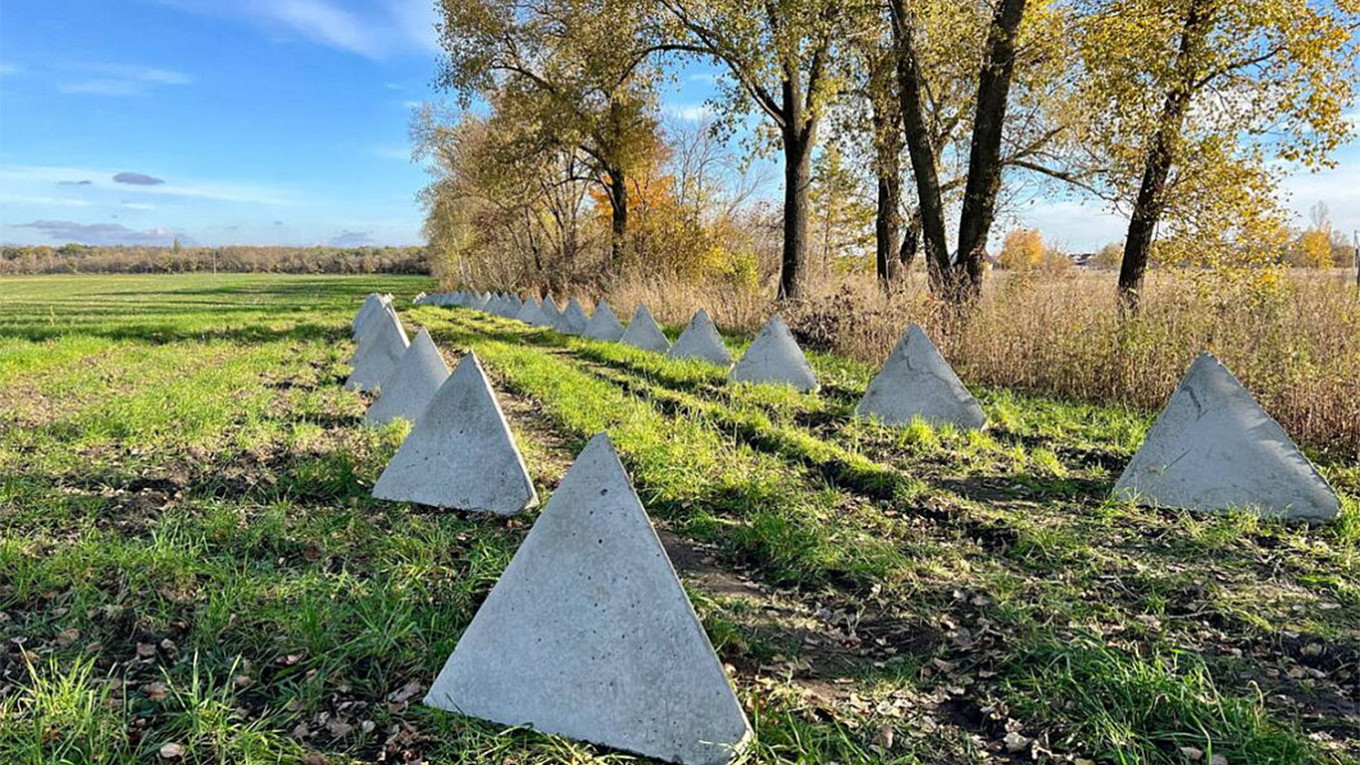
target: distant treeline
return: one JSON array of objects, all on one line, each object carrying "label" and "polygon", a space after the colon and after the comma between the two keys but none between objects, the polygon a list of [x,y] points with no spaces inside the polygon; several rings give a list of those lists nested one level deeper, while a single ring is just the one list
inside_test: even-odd
[{"label": "distant treeline", "polygon": [[424,246],[335,248],[323,246],[305,247],[250,246],[207,247],[157,246],[100,246],[68,244],[57,247],[0,245],[0,274],[115,273],[253,272],[268,273],[347,274],[423,274],[429,271]]}]

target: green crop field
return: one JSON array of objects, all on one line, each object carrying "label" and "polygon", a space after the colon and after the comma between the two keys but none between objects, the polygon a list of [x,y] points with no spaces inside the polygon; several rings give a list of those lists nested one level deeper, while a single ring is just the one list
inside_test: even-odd
[{"label": "green crop field", "polygon": [[471,347],[483,360],[544,500],[590,435],[607,430],[622,456],[758,735],[750,763],[1360,763],[1360,467],[1324,462],[1318,467],[1345,498],[1342,518],[1322,527],[1286,525],[1241,515],[1197,515],[1137,508],[1105,498],[1155,414],[974,388],[992,423],[985,432],[879,428],[850,418],[873,369],[830,356],[811,354],[825,387],[818,395],[725,383],[721,371],[458,309],[410,306],[409,297],[434,285],[421,277],[187,276],[0,278],[0,763],[479,763],[636,762],[635,757],[426,709],[418,701],[537,515],[491,518],[371,500],[369,490],[407,427],[361,429],[365,398],[341,388],[350,354],[349,321],[366,292],[392,291],[407,329],[426,325],[450,362]]}]

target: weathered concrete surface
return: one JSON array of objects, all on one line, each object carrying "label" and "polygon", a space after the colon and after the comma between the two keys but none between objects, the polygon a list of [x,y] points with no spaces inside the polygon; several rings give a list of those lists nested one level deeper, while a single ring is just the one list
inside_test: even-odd
[{"label": "weathered concrete surface", "polygon": [[815,373],[781,317],[775,314],[766,324],[729,374],[729,381],[741,382],[788,384],[803,392],[815,391],[819,386]]},{"label": "weathered concrete surface", "polygon": [[527,723],[540,730],[679,763],[706,765],[726,763],[745,746],[752,732],[710,643],[606,435],[592,439],[575,461],[463,635],[424,700],[428,705],[512,726]]},{"label": "weathered concrete surface", "polygon": [[436,394],[373,487],[373,496],[378,499],[414,502],[432,506],[507,515],[516,513],[536,502],[535,490],[494,393],[474,353],[466,354]]},{"label": "weathered concrete surface", "polygon": [[887,359],[878,375],[872,380],[856,411],[857,416],[876,419],[887,425],[896,426],[909,425],[916,417],[934,427],[950,425],[965,429],[980,429],[986,424],[986,414],[922,329],[917,324],[912,324]]},{"label": "weathered concrete surface", "polygon": [[353,370],[343,387],[353,390],[371,390],[379,386],[394,370],[409,345],[408,339],[397,316],[389,310],[383,310],[375,320],[377,323],[361,341],[353,361]]},{"label": "weathered concrete surface", "polygon": [[370,293],[365,299],[352,321],[352,337],[358,337],[361,325],[365,323],[375,312],[390,305],[392,299],[391,295],[381,295],[377,293]]},{"label": "weathered concrete surface", "polygon": [[730,366],[732,362],[731,356],[709,315],[701,308],[694,316],[666,355],[671,359],[698,359],[722,366]]},{"label": "weathered concrete surface", "polygon": [[379,426],[401,417],[415,424],[440,387],[449,376],[449,370],[427,329],[422,328],[404,353],[393,372],[381,383],[379,396],[366,411],[363,421],[366,425]]},{"label": "weathered concrete surface", "polygon": [[353,338],[360,343],[364,337],[369,334],[373,328],[379,324],[382,316],[386,313],[396,314],[390,303],[381,302],[358,319],[353,332]]},{"label": "weathered concrete surface", "polygon": [[1265,516],[1322,520],[1333,518],[1339,513],[1339,497],[1278,424],[1266,414],[1229,371],[1212,354],[1202,353],[1194,362],[1115,485],[1114,496],[1153,506],[1206,510],[1243,509]]},{"label": "weathered concrete surface", "polygon": [[612,342],[618,342],[625,332],[624,328],[612,310],[607,301],[602,299],[596,305],[595,312],[586,325],[583,336],[591,339]]},{"label": "weathered concrete surface", "polygon": [[540,309],[551,324],[547,326],[555,326],[556,321],[561,315],[561,310],[550,292],[540,302]]},{"label": "weathered concrete surface", "polygon": [[639,304],[628,326],[620,338],[621,343],[645,350],[666,354],[670,347],[670,343],[661,330],[644,304]]},{"label": "weathered concrete surface", "polygon": [[578,300],[574,297],[569,300],[567,305],[555,323],[555,327],[558,332],[571,335],[581,335],[584,331],[589,318]]},{"label": "weathered concrete surface", "polygon": [[525,301],[523,305],[513,318],[526,324],[533,326],[550,326],[550,321],[544,314],[540,304],[532,297]]}]

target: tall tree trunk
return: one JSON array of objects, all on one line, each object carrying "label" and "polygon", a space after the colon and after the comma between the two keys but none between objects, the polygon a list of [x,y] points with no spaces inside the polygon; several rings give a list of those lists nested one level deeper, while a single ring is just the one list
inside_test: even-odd
[{"label": "tall tree trunk", "polygon": [[918,252],[921,235],[921,219],[919,207],[913,210],[906,224],[899,254],[900,268],[901,273],[909,273]]},{"label": "tall tree trunk", "polygon": [[1152,138],[1145,160],[1143,174],[1128,228],[1119,276],[1118,289],[1121,310],[1133,313],[1137,311],[1152,240],[1166,204],[1165,191],[1171,168],[1176,158],[1176,149],[1193,94],[1197,65],[1213,24],[1212,2],[1196,0],[1189,7],[1182,30],[1176,65],[1177,78],[1165,97],[1158,127]]},{"label": "tall tree trunk", "polygon": [[609,182],[608,196],[611,207],[611,236],[610,259],[611,270],[617,272],[623,262],[628,233],[628,200],[627,177],[623,170],[609,167],[606,171]]},{"label": "tall tree trunk", "polygon": [[958,257],[948,295],[958,303],[975,299],[981,292],[983,257],[993,219],[1002,175],[1001,146],[1010,86],[1013,79],[1018,31],[1024,15],[1026,0],[1001,0],[995,11],[990,27],[987,56],[979,78],[968,172],[960,220]]},{"label": "tall tree trunk", "polygon": [[812,173],[811,156],[815,139],[816,117],[806,112],[801,99],[801,84],[795,68],[790,68],[782,85],[784,124],[781,128],[785,171],[782,262],[778,299],[800,299],[806,284],[809,210],[809,193]]},{"label": "tall tree trunk", "polygon": [[950,260],[944,218],[944,207],[936,163],[935,149],[927,126],[923,96],[923,83],[915,48],[914,22],[907,7],[907,0],[890,0],[893,36],[897,57],[898,94],[905,139],[913,171],[921,222],[920,226],[931,287],[938,294],[944,290],[950,266]]},{"label": "tall tree trunk", "polygon": [[877,181],[875,223],[876,273],[884,289],[896,278],[900,245],[901,215],[900,211],[901,193],[901,170],[899,157],[902,145],[899,123],[886,103],[875,97],[871,99],[875,150],[875,166]]}]

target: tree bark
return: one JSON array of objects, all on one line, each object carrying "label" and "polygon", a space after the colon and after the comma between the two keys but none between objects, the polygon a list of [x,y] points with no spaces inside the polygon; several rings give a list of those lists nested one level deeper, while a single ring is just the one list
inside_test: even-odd
[{"label": "tree bark", "polygon": [[991,22],[986,62],[980,73],[967,178],[960,220],[958,257],[947,295],[956,302],[968,302],[980,295],[982,280],[982,265],[1002,176],[1001,146],[1010,86],[1013,79],[1018,31],[1024,15],[1026,0],[1001,0]]},{"label": "tree bark", "polygon": [[610,255],[611,269],[616,273],[623,263],[628,233],[628,194],[626,173],[620,169],[609,167],[606,171],[609,182],[608,196],[611,208],[611,238]]},{"label": "tree bark", "polygon": [[899,260],[901,220],[901,170],[899,156],[903,144],[898,121],[885,105],[875,96],[871,102],[875,149],[875,165],[877,180],[875,223],[876,273],[884,289],[896,278]]},{"label": "tree bark", "polygon": [[916,187],[920,218],[920,226],[931,289],[938,294],[944,290],[950,267],[950,260],[944,218],[944,207],[936,163],[935,150],[927,124],[923,99],[923,83],[915,48],[913,21],[907,7],[907,0],[890,0],[893,37],[897,58],[898,95],[905,138]]},{"label": "tree bark", "polygon": [[801,97],[800,78],[794,73],[787,73],[782,85],[784,124],[781,129],[784,157],[785,176],[782,262],[778,300],[796,300],[803,296],[806,282],[809,211],[809,193],[812,173],[811,156],[815,138],[816,121],[814,116],[806,113]]},{"label": "tree bark", "polygon": [[901,244],[899,256],[900,266],[900,272],[909,274],[911,268],[918,253],[921,236],[921,220],[919,207],[913,210],[907,222]]},{"label": "tree bark", "polygon": [[1212,4],[1203,0],[1194,0],[1189,7],[1182,29],[1176,64],[1177,78],[1165,97],[1158,127],[1153,136],[1145,160],[1140,186],[1128,227],[1118,283],[1118,291],[1121,310],[1136,314],[1153,237],[1166,204],[1165,191],[1171,168],[1175,161],[1176,149],[1193,94],[1197,65],[1213,24]]}]

